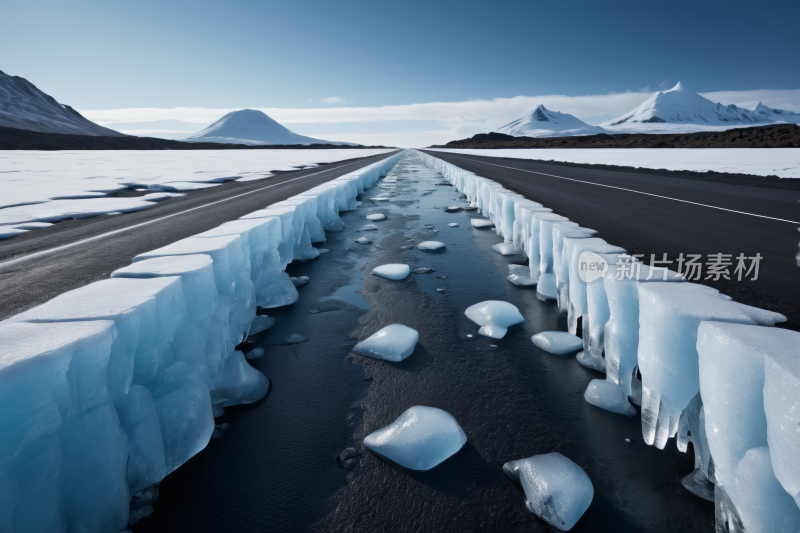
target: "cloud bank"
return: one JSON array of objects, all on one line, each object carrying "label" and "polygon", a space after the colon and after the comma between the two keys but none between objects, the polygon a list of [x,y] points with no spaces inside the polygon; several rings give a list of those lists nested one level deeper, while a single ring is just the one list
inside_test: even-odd
[{"label": "cloud bank", "polygon": [[[654,93],[646,91],[626,92],[578,96],[552,95],[470,100],[457,102],[436,102],[370,107],[298,108],[258,108],[279,122],[310,124],[365,123],[396,120],[423,121],[438,120],[442,130],[419,132],[421,137],[437,139],[437,143],[492,130],[516,119],[541,104],[552,110],[572,114],[592,124],[622,115],[638,106]],[[113,128],[115,123],[142,122],[162,120],[180,120],[193,123],[207,124],[236,109],[185,108],[134,108],[103,110],[80,110],[90,120]],[[800,89],[783,90],[720,91],[700,94],[713,101],[752,109],[759,101],[771,107],[800,111]],[[408,146],[410,135],[397,133],[374,135],[374,139],[387,139],[388,144]],[[320,100],[336,103],[342,100],[336,96]],[[389,138],[396,138],[397,142],[388,142]],[[365,136],[369,137],[368,128],[365,128]]]}]

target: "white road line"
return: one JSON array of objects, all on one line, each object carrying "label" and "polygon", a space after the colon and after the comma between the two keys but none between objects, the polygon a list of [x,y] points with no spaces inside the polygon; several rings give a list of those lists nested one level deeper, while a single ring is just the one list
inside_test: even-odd
[{"label": "white road line", "polygon": [[740,214],[799,225],[800,222],[772,217],[741,211],[675,198],[614,186],[592,182],[570,178],[529,170],[489,163],[484,161],[472,159],[462,156],[456,156],[449,152],[443,152],[456,158],[466,159],[473,162],[505,168],[557,178],[582,183],[620,190],[661,198],[710,208]]},{"label": "white road line", "polygon": [[33,253],[9,260],[0,263],[0,268],[10,266],[31,259],[43,256],[58,251],[66,249],[109,236],[114,235],[167,219],[193,211],[217,204],[251,194],[273,187],[297,180],[303,179],[341,168],[362,163],[363,162],[357,162],[327,169],[322,171],[277,183],[247,192],[175,213],[158,218],[116,230],[111,231],[67,244]]}]

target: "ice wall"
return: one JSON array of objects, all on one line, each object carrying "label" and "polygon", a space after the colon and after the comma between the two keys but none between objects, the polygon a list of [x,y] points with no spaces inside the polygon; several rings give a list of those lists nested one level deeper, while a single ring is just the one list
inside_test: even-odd
[{"label": "ice wall", "polygon": [[[693,444],[696,468],[682,483],[695,494],[715,501],[718,529],[728,531],[800,531],[800,453],[800,334],[770,327],[786,319],[782,315],[740,304],[708,287],[686,282],[680,274],[640,263],[598,236],[596,231],[583,228],[534,201],[520,197],[495,182],[418,151],[418,157],[441,174],[491,221],[506,243],[528,258],[530,272],[542,297],[556,299],[559,310],[568,314],[569,331],[576,334],[580,317],[585,350],[576,356],[581,364],[606,373],[606,381],[620,389],[618,396],[642,407],[642,429],[645,442],[663,450],[669,438],[676,437],[678,448],[686,452],[689,441]],[[595,279],[586,281],[580,276],[579,259],[583,252],[593,252],[607,264],[607,270]]]},{"label": "ice wall", "polygon": [[128,526],[130,495],[159,481],[206,447],[214,428],[214,419],[225,407],[257,401],[268,393],[269,381],[234,348],[247,337],[258,307],[275,307],[295,302],[299,295],[284,269],[292,260],[304,261],[319,255],[311,243],[325,241],[325,232],[344,228],[339,212],[357,208],[356,196],[388,173],[403,154],[398,154],[216,228],[135,257],[131,265],[113,272],[112,277],[60,295],[45,303],[0,323],[0,532],[115,532]]}]

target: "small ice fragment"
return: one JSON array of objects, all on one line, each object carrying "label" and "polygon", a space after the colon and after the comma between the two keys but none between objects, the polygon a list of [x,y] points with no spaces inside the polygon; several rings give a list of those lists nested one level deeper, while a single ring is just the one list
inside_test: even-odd
[{"label": "small ice fragment", "polygon": [[507,302],[489,300],[471,306],[465,311],[465,315],[478,325],[482,326],[478,332],[479,334],[493,338],[499,339],[504,337],[509,326],[523,322],[524,320],[517,307]]},{"label": "small ice fragment", "polygon": [[371,214],[366,216],[366,219],[372,221],[377,221],[386,219],[386,215],[379,213],[375,213],[377,214]]},{"label": "small ice fragment", "polygon": [[275,318],[264,315],[256,315],[251,322],[249,336],[252,336],[265,330],[271,328],[275,324],[276,320]]},{"label": "small ice fragment", "polygon": [[449,277],[449,275],[445,275],[441,276],[437,276],[437,279],[445,279]]},{"label": "small ice fragment", "polygon": [[538,347],[550,353],[561,355],[580,349],[583,345],[583,341],[576,336],[566,332],[554,331],[542,332],[531,337],[532,342]]},{"label": "small ice fragment", "polygon": [[225,431],[229,426],[230,424],[226,422],[221,424],[216,424],[214,430],[212,434],[212,438],[219,438],[223,435]]},{"label": "small ice fragment", "polygon": [[374,268],[371,273],[384,278],[394,280],[401,280],[407,277],[410,272],[410,267],[405,264],[386,264]]},{"label": "small ice fragment", "polygon": [[393,324],[383,328],[365,340],[357,344],[352,350],[361,355],[395,362],[404,360],[413,352],[419,337],[419,333],[416,330],[400,324]]},{"label": "small ice fragment", "polygon": [[508,281],[519,286],[533,286],[537,284],[536,280],[535,280],[529,276],[530,272],[530,267],[526,265],[509,264],[509,270],[510,274],[507,277]]},{"label": "small ice fragment", "polygon": [[604,379],[594,379],[588,386],[584,394],[585,400],[591,404],[604,409],[631,417],[637,414],[635,409],[629,402],[626,395],[620,386]]},{"label": "small ice fragment", "polygon": [[369,239],[365,237],[358,238],[355,242],[363,245],[372,243],[373,242]]},{"label": "small ice fragment", "polygon": [[488,219],[484,219],[472,218],[471,223],[474,228],[481,229],[489,228],[494,226],[494,222]]},{"label": "small ice fragment", "polygon": [[321,310],[317,308],[312,308],[307,311],[311,314],[317,314],[321,312]]},{"label": "small ice fragment", "polygon": [[436,288],[437,292],[442,293],[446,292],[445,291],[445,289],[443,288]]},{"label": "small ice fragment", "polygon": [[273,344],[280,345],[286,345],[297,344],[308,341],[308,339],[296,333],[293,333],[282,341]]},{"label": "small ice fragment", "polygon": [[459,206],[450,206],[444,209],[447,212],[457,212],[461,210],[462,208]]},{"label": "small ice fragment", "polygon": [[443,248],[446,246],[444,243],[437,241],[425,241],[421,243],[416,247],[422,250],[438,250]]},{"label": "small ice fragment", "polygon": [[587,350],[581,350],[576,356],[578,363],[587,368],[601,372],[605,373],[606,371],[605,360],[600,356],[593,356],[589,354]]},{"label": "small ice fragment", "polygon": [[466,335],[468,338],[472,338],[473,336],[472,334],[468,334]]},{"label": "small ice fragment", "polygon": [[490,347],[496,348],[499,346],[495,345],[491,344],[493,345],[490,345]]},{"label": "small ice fragment", "polygon": [[552,273],[541,274],[537,285],[537,293],[541,296],[547,299],[556,299],[558,294],[556,284],[555,275]]},{"label": "small ice fragment", "polygon": [[372,231],[380,229],[375,225],[373,224],[368,224],[364,226],[360,231]]},{"label": "small ice fragment", "polygon": [[408,469],[418,471],[430,470],[459,451],[467,441],[466,435],[453,416],[440,409],[422,406],[414,406],[407,410],[391,424],[368,435],[363,442],[366,447],[380,456]]},{"label": "small ice fragment", "polygon": [[478,210],[478,206],[476,205],[469,205],[463,208],[467,211]]},{"label": "small ice fragment", "polygon": [[626,443],[630,443],[631,442],[629,438],[626,438],[624,439]]},{"label": "small ice fragment", "polygon": [[265,353],[264,349],[260,348],[255,348],[245,354],[246,359],[249,360],[256,359],[262,357]]},{"label": "small ice fragment", "polygon": [[307,284],[309,280],[309,277],[305,276],[301,276],[297,277],[290,277],[290,279],[295,286],[296,287],[298,287]]},{"label": "small ice fragment", "polygon": [[502,255],[505,256],[518,254],[517,246],[512,242],[508,243],[500,243],[492,246],[492,249]]},{"label": "small ice fragment", "polygon": [[459,224],[457,223],[448,223],[447,225],[451,227],[459,227]]},{"label": "small ice fragment", "polygon": [[432,224],[424,224],[424,227],[427,228],[432,228],[435,226]]},{"label": "small ice fragment", "polygon": [[549,453],[506,463],[503,467],[504,473],[522,484],[526,497],[526,508],[561,531],[568,531],[573,527],[588,508],[593,498],[593,485],[584,470],[569,459],[558,453]]},{"label": "small ice fragment", "polygon": [[371,199],[374,201],[390,201],[390,198],[386,197],[375,197]]},{"label": "small ice fragment", "polygon": [[412,272],[416,274],[423,274],[435,272],[435,270],[431,268],[423,267],[422,268],[418,268],[413,270]]}]

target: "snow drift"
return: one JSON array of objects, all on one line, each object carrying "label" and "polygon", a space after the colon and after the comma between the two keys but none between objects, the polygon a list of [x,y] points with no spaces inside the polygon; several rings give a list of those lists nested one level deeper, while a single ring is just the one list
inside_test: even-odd
[{"label": "snow drift", "polygon": [[130,495],[158,482],[204,448],[214,432],[214,420],[226,407],[255,401],[267,395],[269,380],[251,366],[235,346],[248,336],[258,307],[284,305],[297,300],[297,292],[284,269],[289,262],[318,256],[311,243],[325,240],[325,232],[343,229],[340,212],[356,208],[356,196],[392,168],[403,154],[398,154],[212,230],[137,256],[132,265],[115,271],[112,277],[60,295],[42,305],[0,322],[0,530],[12,532],[33,531],[95,532],[102,533],[123,530],[128,525]]},{"label": "snow drift", "polygon": [[[574,334],[581,318],[584,349],[576,358],[583,364],[607,373],[605,380],[595,380],[585,392],[587,401],[614,412],[631,415],[635,405],[641,405],[643,441],[662,450],[672,437],[683,452],[692,441],[696,469],[683,480],[683,485],[696,494],[715,501],[718,529],[728,531],[797,531],[800,526],[800,441],[797,430],[800,420],[800,333],[771,327],[786,318],[779,314],[737,303],[709,287],[688,282],[680,275],[661,268],[652,270],[596,236],[596,232],[573,223],[495,182],[418,151],[417,156],[447,179],[489,218],[506,244],[528,257],[530,278],[538,281],[538,293],[557,299],[560,310],[569,314],[569,327]],[[581,279],[578,264],[583,251],[592,251],[610,264],[604,274],[588,282]]]}]

